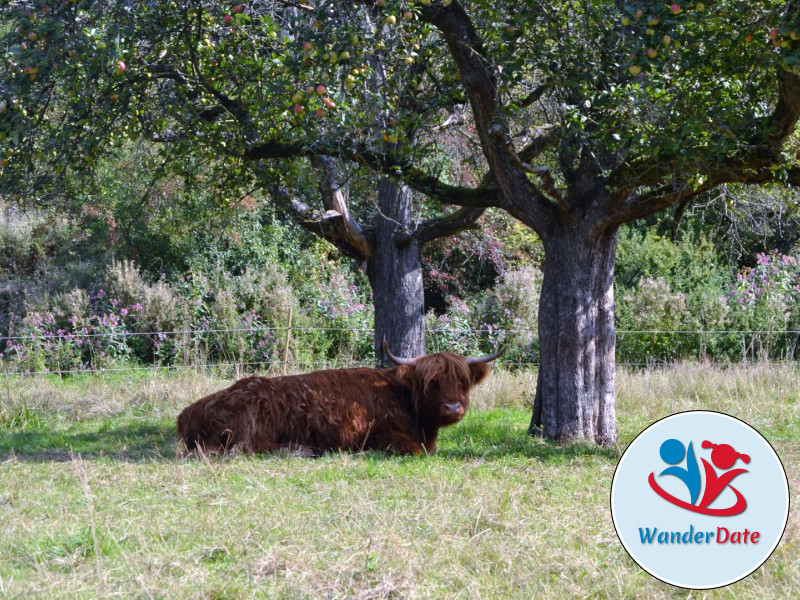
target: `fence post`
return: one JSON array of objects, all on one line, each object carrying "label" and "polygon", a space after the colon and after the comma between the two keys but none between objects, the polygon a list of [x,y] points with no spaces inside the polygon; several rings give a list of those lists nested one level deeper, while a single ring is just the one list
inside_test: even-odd
[{"label": "fence post", "polygon": [[291,306],[289,309],[288,324],[285,343],[283,362],[283,374],[286,375],[288,367],[288,360],[289,348],[291,337],[291,333],[293,310]]}]

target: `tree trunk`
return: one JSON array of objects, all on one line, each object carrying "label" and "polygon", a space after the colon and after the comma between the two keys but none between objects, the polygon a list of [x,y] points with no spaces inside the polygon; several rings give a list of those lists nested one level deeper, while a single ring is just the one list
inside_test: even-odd
[{"label": "tree trunk", "polygon": [[539,334],[541,361],[533,414],[529,432],[562,441],[585,439],[605,446],[617,442],[615,414],[615,340],[613,280],[618,229],[614,227],[598,232],[586,226],[586,221],[559,226],[544,240],[545,252],[544,274],[539,307]]},{"label": "tree trunk", "polygon": [[375,232],[372,252],[367,264],[367,273],[373,292],[374,308],[376,357],[379,363],[385,362],[381,343],[386,339],[393,354],[403,357],[414,357],[426,354],[424,319],[425,314],[422,269],[421,242],[410,233],[412,218],[412,190],[385,177],[379,184],[379,213],[376,217]]}]

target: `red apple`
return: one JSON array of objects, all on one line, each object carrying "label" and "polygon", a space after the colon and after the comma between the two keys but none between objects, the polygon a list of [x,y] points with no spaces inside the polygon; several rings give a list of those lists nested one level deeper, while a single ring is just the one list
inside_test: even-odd
[{"label": "red apple", "polygon": [[327,89],[326,85],[322,84],[319,84],[316,88],[316,93],[319,95],[323,95],[326,93]]},{"label": "red apple", "polygon": [[657,55],[657,51],[653,48],[648,48],[646,51],[646,55],[651,59],[656,57]]},{"label": "red apple", "polygon": [[675,3],[673,3],[670,7],[670,12],[674,15],[676,15],[681,12],[681,8],[679,4]]},{"label": "red apple", "polygon": [[243,12],[244,8],[244,6],[240,4],[234,5],[232,9],[234,13],[239,13]]},{"label": "red apple", "polygon": [[295,104],[293,109],[295,114],[297,115],[301,115],[303,114],[305,110],[304,106],[303,106],[299,104]]},{"label": "red apple", "polygon": [[324,108],[321,108],[317,110],[315,114],[318,118],[324,118],[326,115],[327,114]]},{"label": "red apple", "polygon": [[224,23],[229,24],[232,22],[232,16],[229,14],[225,14],[223,17],[223,19]]},{"label": "red apple", "polygon": [[126,64],[122,61],[121,60],[116,63],[114,70],[115,74],[122,74],[126,69]]}]

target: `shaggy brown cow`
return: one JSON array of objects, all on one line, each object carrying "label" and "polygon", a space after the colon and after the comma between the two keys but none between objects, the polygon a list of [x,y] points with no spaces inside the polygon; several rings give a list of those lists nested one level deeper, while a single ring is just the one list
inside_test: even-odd
[{"label": "shaggy brown cow", "polygon": [[178,432],[187,450],[203,453],[219,453],[231,450],[256,453],[287,449],[311,456],[329,450],[386,450],[401,454],[417,454],[434,452],[439,428],[456,423],[462,419],[468,406],[470,388],[485,378],[489,371],[487,363],[501,354],[478,358],[469,358],[445,352],[408,359],[393,357],[384,341],[384,350],[396,367],[381,370],[365,368],[329,370],[302,375],[270,378],[251,377],[240,380],[228,388],[200,399],[183,410],[178,418]]}]

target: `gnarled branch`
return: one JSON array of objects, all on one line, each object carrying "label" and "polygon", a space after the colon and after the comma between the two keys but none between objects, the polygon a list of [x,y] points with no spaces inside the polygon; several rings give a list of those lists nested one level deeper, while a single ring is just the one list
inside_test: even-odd
[{"label": "gnarled branch", "polygon": [[465,230],[477,227],[477,220],[485,213],[485,208],[463,207],[446,215],[433,219],[426,220],[419,225],[413,234],[418,239],[424,243],[441,237],[445,237],[459,233]]},{"label": "gnarled branch", "polygon": [[448,184],[416,167],[410,165],[408,161],[394,153],[382,152],[365,144],[346,141],[341,143],[328,144],[321,142],[311,145],[303,141],[289,142],[278,140],[274,140],[255,144],[246,150],[244,158],[251,160],[294,157],[328,156],[341,158],[365,165],[377,171],[390,171],[396,177],[414,189],[442,203],[462,206],[481,207],[497,206],[499,189],[493,184],[472,188]]}]

